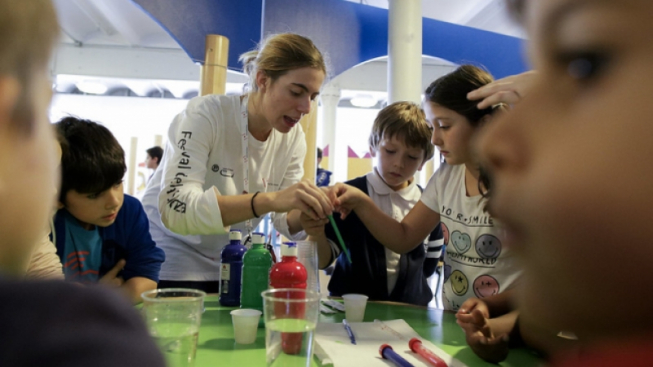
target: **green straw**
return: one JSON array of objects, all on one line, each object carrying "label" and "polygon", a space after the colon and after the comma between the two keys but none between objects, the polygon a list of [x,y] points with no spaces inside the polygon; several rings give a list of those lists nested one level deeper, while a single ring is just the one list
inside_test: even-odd
[{"label": "green straw", "polygon": [[348,250],[345,245],[339,230],[332,215],[329,215],[328,217],[338,239],[340,245],[346,256],[349,263],[350,264],[352,264],[352,262],[349,251]]}]

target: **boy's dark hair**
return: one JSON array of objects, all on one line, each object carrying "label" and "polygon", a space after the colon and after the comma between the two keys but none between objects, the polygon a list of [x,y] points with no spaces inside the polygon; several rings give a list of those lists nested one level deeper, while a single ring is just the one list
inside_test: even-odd
[{"label": "boy's dark hair", "polygon": [[323,155],[323,152],[321,148],[317,148],[317,159],[322,159]]},{"label": "boy's dark hair", "polygon": [[435,148],[430,140],[431,136],[431,131],[425,117],[423,110],[416,104],[411,102],[401,101],[388,105],[380,111],[375,119],[368,141],[369,145],[372,149],[378,149],[378,146],[382,139],[390,139],[394,137],[402,141],[409,147],[423,149],[424,153],[423,162],[427,161],[433,157]]},{"label": "boy's dark hair", "polygon": [[92,121],[80,119],[73,117],[65,117],[54,125],[62,148],[62,182],[59,201],[64,204],[67,192],[73,190],[82,193],[94,194],[103,192],[122,181],[126,168],[123,149],[109,130],[105,127]]},{"label": "boy's dark hair", "polygon": [[[467,94],[472,91],[492,82],[494,79],[490,73],[474,65],[462,65],[454,71],[437,79],[429,85],[425,92],[425,100],[436,104],[453,111],[463,116],[467,119],[471,126],[478,127],[485,116],[490,115],[494,112],[494,107],[489,107],[481,110],[477,108],[478,101],[474,101],[467,99]],[[489,195],[491,183],[488,175],[480,166],[479,188],[480,192],[485,196]]]},{"label": "boy's dark hair", "polygon": [[146,151],[149,156],[153,158],[157,158],[157,164],[160,164],[163,154],[163,150],[162,148],[158,146],[154,146],[154,147],[147,149]]},{"label": "boy's dark hair", "polygon": [[59,27],[54,6],[50,0],[31,0],[27,1],[5,0],[0,0],[0,75],[15,77],[21,85],[21,90],[19,98],[11,117],[16,124],[20,131],[28,133],[32,131],[35,116],[32,105],[35,91],[31,82],[35,72],[45,69],[55,43],[59,35]]}]

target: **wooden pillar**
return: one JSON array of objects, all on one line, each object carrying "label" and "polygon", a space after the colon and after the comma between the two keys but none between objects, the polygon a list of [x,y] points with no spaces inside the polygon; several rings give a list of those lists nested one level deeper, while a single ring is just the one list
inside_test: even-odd
[{"label": "wooden pillar", "polygon": [[128,165],[127,192],[130,195],[134,195],[135,191],[135,180],[137,165],[136,159],[137,155],[138,137],[132,137],[130,143],[129,160]]},{"label": "wooden pillar", "polygon": [[308,114],[303,116],[299,123],[300,123],[305,134],[306,142],[306,150],[307,148],[304,164],[304,179],[308,179],[315,184],[317,165],[317,126],[318,106],[316,101],[311,102],[311,112]]},{"label": "wooden pillar", "polygon": [[201,77],[200,96],[211,94],[225,94],[226,88],[229,40],[226,37],[218,35],[206,35],[205,60],[201,68]]}]

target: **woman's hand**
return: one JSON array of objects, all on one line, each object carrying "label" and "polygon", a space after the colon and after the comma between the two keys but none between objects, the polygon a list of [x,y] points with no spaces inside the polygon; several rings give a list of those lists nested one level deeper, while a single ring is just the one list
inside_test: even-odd
[{"label": "woman's hand", "polygon": [[334,208],[329,198],[326,193],[308,180],[304,180],[283,190],[273,194],[272,207],[274,212],[288,212],[294,209],[297,209],[310,218],[314,220],[324,219],[333,212]]},{"label": "woman's hand", "polygon": [[524,73],[507,77],[497,80],[471,92],[466,96],[470,100],[481,100],[477,106],[480,110],[502,103],[510,105],[514,105],[526,96],[538,73],[535,71],[529,71]]}]

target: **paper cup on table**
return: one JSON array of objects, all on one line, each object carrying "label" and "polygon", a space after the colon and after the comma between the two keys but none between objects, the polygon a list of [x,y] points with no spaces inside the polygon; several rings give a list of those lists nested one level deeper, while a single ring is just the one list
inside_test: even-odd
[{"label": "paper cup on table", "polygon": [[364,317],[366,305],[368,298],[368,296],[360,294],[346,294],[342,296],[344,301],[346,317],[347,321],[352,322],[362,322]]},{"label": "paper cup on table", "polygon": [[241,344],[249,344],[254,343],[256,339],[259,320],[262,313],[261,311],[252,309],[239,309],[231,311],[232,320],[234,331],[234,335],[236,343]]}]

